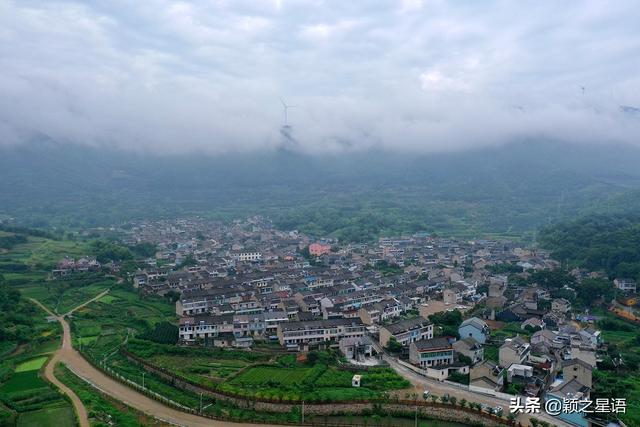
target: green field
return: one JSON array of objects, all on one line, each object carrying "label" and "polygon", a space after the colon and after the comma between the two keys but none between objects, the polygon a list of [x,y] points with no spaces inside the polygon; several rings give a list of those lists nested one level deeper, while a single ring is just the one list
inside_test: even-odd
[{"label": "green field", "polygon": [[111,420],[115,426],[124,427],[137,427],[141,425],[150,425],[154,422],[148,417],[143,415],[112,398],[107,397],[102,394],[68,370],[65,365],[59,364],[55,367],[55,373],[57,378],[75,392],[88,410],[91,425],[105,425],[104,420]]},{"label": "green field", "polygon": [[[248,368],[236,376],[225,381],[219,386],[222,390],[249,397],[288,400],[328,401],[338,401],[356,399],[373,399],[380,398],[383,392],[387,391],[407,388],[411,385],[389,368],[377,368],[356,372],[339,370],[335,367],[319,363],[312,365],[304,365],[298,364],[286,366],[257,366]],[[358,388],[352,387],[351,380],[355,373],[362,375],[362,386]]]},{"label": "green field", "polygon": [[151,358],[150,362],[156,365],[165,367],[178,374],[193,381],[210,386],[234,374],[244,367],[248,366],[250,362],[238,359],[224,359],[198,356],[158,355]]},{"label": "green field", "polygon": [[163,321],[175,322],[175,306],[166,300],[156,297],[141,298],[135,291],[121,286],[116,286],[109,291],[109,299],[103,300],[106,296],[92,302],[78,311],[74,312],[72,322],[72,331],[76,345],[78,337],[82,338],[83,351],[97,360],[101,360],[105,355],[111,352],[124,341],[128,334],[132,336],[143,332],[154,325]]},{"label": "green field", "polygon": [[286,368],[262,366],[250,368],[238,376],[233,378],[230,383],[235,385],[254,386],[265,385],[263,384],[290,386],[301,384],[307,378],[311,371],[311,368]]},{"label": "green field", "polygon": [[74,340],[79,344],[81,344],[84,346],[88,345],[97,341],[100,338],[97,336],[83,336]]},{"label": "green field", "polygon": [[109,304],[113,302],[118,300],[119,299],[111,295],[104,295],[104,296],[98,299],[99,302]]},{"label": "green field", "polygon": [[33,267],[49,267],[55,264],[66,256],[77,257],[85,256],[90,253],[89,249],[86,243],[82,242],[62,240],[54,240],[38,237],[29,236],[27,243],[17,245],[8,252],[4,254],[0,254],[0,262],[8,260],[18,261]]},{"label": "green field", "polygon": [[21,413],[18,418],[17,427],[74,427],[76,424],[75,416],[72,408],[68,405],[64,406],[50,407],[35,411]]},{"label": "green field", "polygon": [[43,388],[47,388],[47,384],[38,375],[38,370],[31,370],[29,371],[17,372],[12,375],[9,380],[0,387],[0,392],[9,394],[12,393],[28,391]]},{"label": "green field", "polygon": [[16,373],[23,372],[38,370],[44,365],[47,360],[47,357],[42,357],[34,358],[21,363],[16,367],[15,371]]}]

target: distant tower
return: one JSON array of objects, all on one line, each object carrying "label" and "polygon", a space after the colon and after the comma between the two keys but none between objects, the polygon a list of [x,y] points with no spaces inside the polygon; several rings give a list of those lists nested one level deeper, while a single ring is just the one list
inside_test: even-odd
[{"label": "distant tower", "polygon": [[283,99],[281,97],[280,100],[283,106],[284,118],[284,122],[283,127],[290,127],[288,123],[288,112],[289,108],[294,108],[297,106],[291,105],[287,105]]},{"label": "distant tower", "polygon": [[282,144],[284,149],[291,149],[296,146],[296,142],[292,134],[292,128],[288,122],[288,111],[290,108],[294,108],[297,106],[286,104],[284,100],[280,98],[281,103],[283,107],[283,111],[284,121],[280,131],[283,139]]}]

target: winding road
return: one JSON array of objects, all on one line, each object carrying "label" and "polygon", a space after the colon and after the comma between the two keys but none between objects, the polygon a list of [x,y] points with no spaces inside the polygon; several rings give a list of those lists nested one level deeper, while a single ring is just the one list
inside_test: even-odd
[{"label": "winding road", "polygon": [[75,393],[59,381],[54,374],[55,363],[62,362],[76,375],[100,391],[141,412],[167,423],[180,426],[205,427],[255,427],[256,424],[252,424],[218,421],[176,410],[146,396],[114,380],[87,362],[81,354],[72,347],[70,328],[64,316],[68,315],[105,295],[107,290],[70,311],[63,316],[56,315],[37,300],[30,299],[36,304],[61,323],[63,330],[63,344],[54,354],[45,368],[45,378],[56,386],[70,398],[77,414],[80,427],[90,427],[86,408]]},{"label": "winding road", "polygon": [[[213,420],[184,412],[174,409],[148,397],[106,375],[86,361],[83,356],[72,347],[70,328],[65,317],[107,294],[108,289],[61,316],[55,314],[37,300],[30,299],[61,324],[63,329],[63,340],[62,345],[54,354],[45,368],[44,374],[46,379],[55,385],[71,399],[78,417],[80,427],[90,427],[86,408],[76,394],[56,378],[54,374],[54,368],[58,362],[63,362],[72,372],[95,388],[133,408],[167,423],[180,426],[207,427],[213,426],[224,427],[247,427],[256,425]],[[470,402],[477,402],[492,406],[502,406],[506,414],[509,409],[506,402],[493,397],[457,388],[448,384],[429,379],[422,376],[402,365],[395,359],[386,354],[382,353],[385,361],[397,372],[412,383],[415,391],[419,396],[426,389],[437,395],[443,395],[447,393],[451,396],[455,396],[458,400],[465,399]],[[548,422],[552,425],[564,427],[569,425],[554,417],[542,413],[536,414],[537,418]],[[521,414],[520,419],[526,422],[526,417]]]}]

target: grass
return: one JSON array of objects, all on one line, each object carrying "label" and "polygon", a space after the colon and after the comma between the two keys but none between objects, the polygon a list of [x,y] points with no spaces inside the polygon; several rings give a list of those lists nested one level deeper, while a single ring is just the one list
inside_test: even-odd
[{"label": "grass", "polygon": [[70,286],[71,282],[64,280],[49,281],[44,283],[40,281],[36,284],[30,283],[19,287],[20,291],[24,297],[36,299],[53,311],[60,313],[65,313],[75,308],[79,305],[95,296],[114,285],[115,281],[111,279],[96,278],[92,280],[88,279],[90,283],[84,286]]},{"label": "grass", "polygon": [[74,427],[76,424],[75,416],[73,410],[69,404],[64,406],[48,407],[40,410],[22,413],[18,417],[17,427]]},{"label": "grass", "polygon": [[197,356],[157,355],[150,359],[151,363],[167,368],[174,372],[191,380],[209,386],[211,386],[234,374],[243,368],[249,365],[249,362],[236,359],[223,359]]},{"label": "grass", "polygon": [[38,370],[31,370],[29,371],[17,372],[12,375],[9,380],[0,387],[0,392],[9,394],[43,388],[47,388],[47,384],[38,376]]},{"label": "grass", "polygon": [[56,308],[59,313],[65,313],[73,309],[84,302],[94,297],[102,292],[114,283],[110,280],[78,288],[72,288],[65,292],[59,300]]},{"label": "grass", "polygon": [[[110,420],[115,425],[121,427],[137,427],[141,425],[150,425],[154,422],[146,416],[130,408],[118,401],[102,394],[85,382],[76,376],[63,365],[58,363],[55,368],[55,373],[57,378],[68,387],[73,390],[83,403],[88,410],[91,425],[104,425],[105,421]],[[138,418],[142,418],[141,422]]]},{"label": "grass", "polygon": [[0,358],[4,357],[9,354],[11,353],[16,349],[17,345],[15,342],[11,341],[0,341]]},{"label": "grass", "polygon": [[100,338],[97,336],[83,336],[79,338],[76,338],[76,342],[79,344],[81,344],[84,346],[91,344],[97,341]]},{"label": "grass", "polygon": [[497,345],[485,344],[484,347],[484,353],[485,359],[493,361],[497,363],[499,360],[499,348]]},{"label": "grass", "polygon": [[[240,374],[222,383],[220,389],[249,397],[290,400],[327,401],[339,401],[357,399],[375,399],[381,397],[383,391],[408,388],[410,384],[388,368],[378,368],[360,372],[344,371],[319,363],[312,366],[302,365],[286,367],[266,366],[251,367]],[[355,373],[362,374],[362,386],[358,388],[352,387],[351,380]]]},{"label": "grass", "polygon": [[30,351],[31,354],[38,355],[48,354],[53,352],[59,348],[60,344],[60,340],[58,336],[55,336],[52,334],[47,335],[52,338],[51,339],[32,344]]},{"label": "grass", "polygon": [[38,237],[29,236],[27,242],[17,245],[7,253],[0,255],[0,261],[15,260],[33,267],[40,266],[52,266],[66,256],[79,257],[86,255],[90,252],[89,248],[85,242],[81,242],[64,240],[54,240]]},{"label": "grass", "polygon": [[111,295],[105,295],[97,300],[102,303],[109,304],[113,302],[118,300],[119,299]]},{"label": "grass", "polygon": [[44,365],[47,360],[47,356],[44,356],[32,359],[31,359],[21,363],[16,367],[15,372],[17,373],[21,372],[36,371],[40,369]]},{"label": "grass", "polygon": [[236,385],[253,386],[257,386],[269,383],[273,385],[277,384],[285,386],[290,386],[300,384],[305,380],[311,371],[311,368],[286,368],[262,366],[250,368],[238,376],[233,378],[229,383]]}]

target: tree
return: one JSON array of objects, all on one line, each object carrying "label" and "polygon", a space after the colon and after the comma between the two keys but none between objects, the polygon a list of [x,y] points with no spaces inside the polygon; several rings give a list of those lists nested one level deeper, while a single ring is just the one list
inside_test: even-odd
[{"label": "tree", "polygon": [[174,303],[179,300],[181,295],[180,292],[174,290],[170,290],[165,294],[165,298],[166,298],[173,303]]},{"label": "tree", "polygon": [[387,350],[393,353],[397,353],[401,352],[403,348],[402,344],[399,343],[395,337],[391,337],[387,345]]},{"label": "tree", "polygon": [[575,286],[576,281],[574,277],[564,270],[557,269],[555,270],[543,270],[535,272],[530,276],[529,283],[535,283],[547,289],[562,288],[566,285],[570,287]]},{"label": "tree", "polygon": [[577,288],[577,294],[579,298],[585,306],[593,306],[598,300],[602,299],[606,302],[610,301],[615,296],[615,289],[609,281],[601,279],[585,279]]},{"label": "tree", "polygon": [[144,242],[128,247],[132,252],[141,257],[146,257],[144,258],[153,257],[155,254],[157,249],[156,245],[148,242]]},{"label": "tree", "polygon": [[193,266],[197,265],[197,262],[195,258],[192,254],[188,254],[181,262],[177,267],[177,269],[181,269],[186,267]]}]

